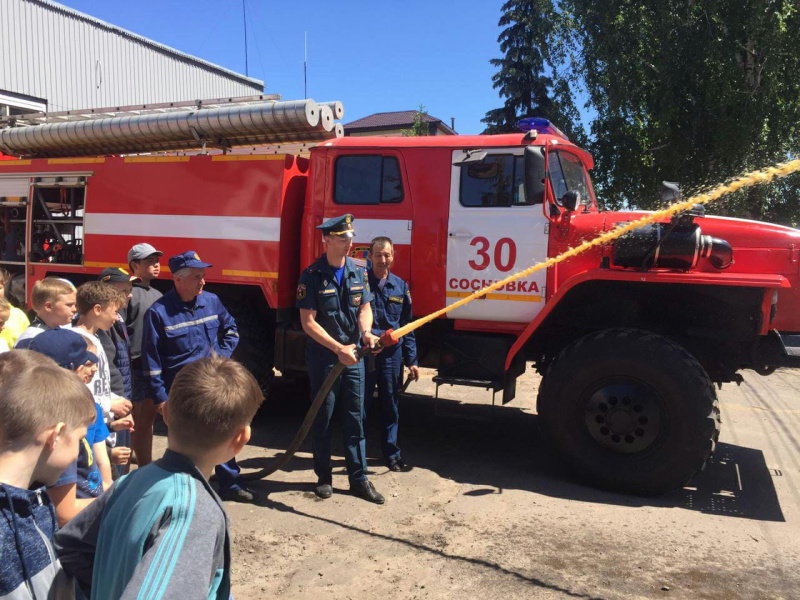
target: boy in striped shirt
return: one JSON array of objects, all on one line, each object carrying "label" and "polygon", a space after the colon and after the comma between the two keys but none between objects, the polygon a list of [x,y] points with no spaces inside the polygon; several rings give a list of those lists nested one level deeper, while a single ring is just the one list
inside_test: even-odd
[{"label": "boy in striped shirt", "polygon": [[164,419],[168,426],[168,449],[163,458],[120,478],[106,493],[88,507],[56,535],[56,545],[64,570],[75,576],[86,594],[92,598],[203,598],[228,600],[230,593],[230,540],[227,518],[221,501],[207,481],[214,467],[238,454],[250,438],[250,423],[263,398],[258,384],[244,367],[231,359],[212,357],[198,360],[184,367],[174,380],[164,410]]}]

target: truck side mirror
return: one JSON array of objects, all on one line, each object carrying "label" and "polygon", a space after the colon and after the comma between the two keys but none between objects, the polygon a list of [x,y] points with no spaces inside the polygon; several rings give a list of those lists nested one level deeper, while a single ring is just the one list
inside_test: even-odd
[{"label": "truck side mirror", "polygon": [[661,197],[662,205],[667,206],[677,201],[680,197],[680,187],[678,183],[674,182],[662,181]]},{"label": "truck side mirror", "polygon": [[526,147],[524,154],[525,182],[525,195],[527,204],[542,204],[544,200],[545,188],[545,183],[547,174],[545,163],[545,148],[542,146],[531,146]]},{"label": "truck side mirror", "polygon": [[572,212],[576,210],[581,204],[581,198],[579,190],[569,190],[560,198],[560,203],[567,211]]}]

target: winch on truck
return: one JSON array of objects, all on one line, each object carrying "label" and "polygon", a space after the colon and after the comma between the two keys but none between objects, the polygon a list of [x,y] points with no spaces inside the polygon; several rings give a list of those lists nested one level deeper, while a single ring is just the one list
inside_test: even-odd
[{"label": "winch on truck", "polygon": [[[190,247],[215,260],[207,272],[208,288],[219,295],[237,319],[242,337],[237,356],[266,383],[275,368],[285,375],[304,371],[304,338],[293,303],[300,270],[323,252],[316,226],[331,216],[352,212],[357,222],[354,255],[362,259],[373,236],[386,235],[395,242],[397,274],[411,284],[416,315],[428,314],[532,264],[562,252],[645,213],[599,211],[590,177],[593,159],[545,120],[532,121],[528,133],[408,138],[340,137],[340,130],[312,125],[314,104],[247,99],[209,107],[207,103],[170,109],[170,117],[155,117],[141,108],[98,115],[34,116],[0,124],[0,151],[21,159],[0,161],[0,197],[5,236],[1,263],[28,284],[47,275],[65,276],[77,284],[110,265],[121,265],[128,247],[149,240],[170,256]],[[684,485],[705,465],[718,439],[720,422],[714,383],[738,381],[741,368],[767,374],[779,367],[800,366],[800,231],[788,227],[705,215],[701,209],[651,225],[462,305],[416,332],[421,365],[438,369],[437,382],[484,386],[502,393],[504,404],[515,398],[516,380],[530,362],[543,376],[536,404],[544,436],[579,474],[596,485],[648,495]],[[179,134],[171,135],[165,121],[178,126]]]}]

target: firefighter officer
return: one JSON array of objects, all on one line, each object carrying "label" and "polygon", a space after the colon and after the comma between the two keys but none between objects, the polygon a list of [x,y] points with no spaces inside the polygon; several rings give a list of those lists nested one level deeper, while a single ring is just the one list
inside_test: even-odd
[{"label": "firefighter officer", "polygon": [[351,493],[374,503],[383,504],[385,499],[367,478],[364,427],[364,362],[354,354],[361,343],[372,347],[378,339],[371,333],[373,318],[370,303],[371,295],[364,268],[359,268],[349,256],[354,234],[352,215],[347,214],[326,221],[316,228],[322,231],[325,253],[302,273],[298,284],[296,305],[299,310],[302,327],[308,337],[306,352],[312,399],[316,396],[329,372],[339,361],[347,366],[329,392],[315,419],[312,435],[315,473],[318,480],[314,490],[317,496],[324,499],[332,495],[330,432],[332,415],[338,404],[343,431],[345,459]]},{"label": "firefighter officer", "polygon": [[[148,379],[154,401],[158,406],[167,401],[169,390],[175,377],[182,367],[196,360],[216,354],[229,358],[239,341],[239,337],[235,321],[214,293],[203,291],[205,283],[205,269],[214,266],[202,261],[195,251],[188,251],[168,259],[175,286],[151,305],[145,314],[143,325],[142,364],[144,374]],[[234,457],[225,464],[216,466],[215,472],[220,485],[220,495],[222,499],[243,502],[253,502],[258,498],[244,486]]]},{"label": "firefighter officer", "polygon": [[[398,427],[399,415],[397,394],[403,380],[403,364],[407,365],[414,381],[419,380],[415,337],[412,331],[396,345],[388,347],[374,357],[374,370],[367,369],[364,401],[367,406],[371,403],[376,385],[378,389],[378,399],[380,411],[382,454],[385,461],[390,470],[397,472],[411,471],[411,467],[402,460],[398,440]],[[376,237],[371,241],[368,257],[372,264],[368,274],[368,281],[372,296],[373,325],[372,333],[378,337],[390,329],[396,330],[412,320],[411,295],[407,283],[391,272],[394,256],[393,242],[387,237]]]}]

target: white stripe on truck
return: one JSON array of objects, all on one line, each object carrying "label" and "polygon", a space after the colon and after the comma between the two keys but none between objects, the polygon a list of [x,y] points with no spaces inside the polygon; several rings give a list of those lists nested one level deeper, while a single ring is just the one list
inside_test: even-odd
[{"label": "white stripe on truck", "polygon": [[394,244],[402,244],[407,245],[411,244],[411,236],[412,232],[409,228],[409,220],[364,219],[363,219],[354,218],[353,227],[355,231],[354,243],[361,245],[367,244],[374,238],[380,236],[385,236],[391,238]]},{"label": "white stripe on truck", "polygon": [[213,239],[270,242],[280,241],[280,219],[275,217],[208,216],[107,213],[90,213],[85,215],[85,233],[99,235],[133,236],[145,238],[152,237]]},{"label": "white stripe on truck", "polygon": [[[186,215],[169,215],[114,213],[90,213],[85,215],[85,233],[91,235],[110,235],[144,237],[191,238],[273,242],[280,242],[280,219],[276,217],[208,216]],[[376,236],[386,236],[392,239],[395,244],[411,244],[411,232],[408,220],[368,219],[354,219],[354,227],[356,234],[354,242],[360,244],[367,244]]]}]

